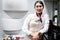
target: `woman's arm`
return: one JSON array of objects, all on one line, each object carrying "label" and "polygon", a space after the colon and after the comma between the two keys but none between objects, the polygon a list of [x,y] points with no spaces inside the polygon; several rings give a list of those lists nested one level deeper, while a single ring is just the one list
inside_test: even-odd
[{"label": "woman's arm", "polygon": [[45,20],[44,24],[44,28],[39,31],[41,33],[47,32],[48,31],[49,23],[49,17],[46,13],[44,20]]},{"label": "woman's arm", "polygon": [[26,33],[28,35],[30,35],[31,34],[29,30],[28,29],[28,24],[30,20],[31,15],[32,14],[28,15],[26,19],[24,21],[23,28],[22,26],[22,31]]}]

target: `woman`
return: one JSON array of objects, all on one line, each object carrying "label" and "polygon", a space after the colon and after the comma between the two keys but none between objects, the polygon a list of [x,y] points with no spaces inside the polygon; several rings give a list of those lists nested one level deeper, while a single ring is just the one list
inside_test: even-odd
[{"label": "woman", "polygon": [[29,16],[25,19],[22,29],[26,34],[25,38],[23,39],[26,40],[41,40],[41,35],[48,30],[49,20],[49,18],[47,14],[45,13],[43,13],[43,11],[44,5],[42,1],[36,1],[34,5],[35,13],[33,14],[27,15]]}]

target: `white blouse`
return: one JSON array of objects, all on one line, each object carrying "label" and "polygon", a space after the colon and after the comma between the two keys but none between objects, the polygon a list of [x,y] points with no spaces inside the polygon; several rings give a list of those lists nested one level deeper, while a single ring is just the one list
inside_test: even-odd
[{"label": "white blouse", "polygon": [[34,32],[39,32],[43,33],[47,31],[48,30],[49,22],[49,16],[47,14],[43,14],[41,15],[42,19],[42,22],[40,22],[38,17],[36,16],[36,12],[35,14],[29,14],[25,20],[23,25],[22,29],[28,36],[31,32],[36,33]]}]

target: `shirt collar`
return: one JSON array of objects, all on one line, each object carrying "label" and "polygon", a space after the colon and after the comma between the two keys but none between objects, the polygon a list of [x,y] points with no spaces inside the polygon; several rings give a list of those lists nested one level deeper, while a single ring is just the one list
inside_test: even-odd
[{"label": "shirt collar", "polygon": [[36,12],[36,16],[38,17],[42,15],[42,13],[37,14]]},{"label": "shirt collar", "polygon": [[[44,13],[42,11],[41,17],[45,16],[44,15]],[[37,17],[36,13],[33,14]]]}]

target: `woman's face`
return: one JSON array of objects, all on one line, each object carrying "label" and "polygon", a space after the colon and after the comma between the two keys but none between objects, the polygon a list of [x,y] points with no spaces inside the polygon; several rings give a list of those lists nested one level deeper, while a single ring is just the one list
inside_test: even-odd
[{"label": "woman's face", "polygon": [[38,3],[34,6],[34,8],[37,14],[38,12],[38,14],[41,13],[43,11],[43,7],[42,4]]}]

